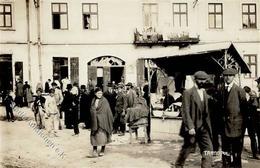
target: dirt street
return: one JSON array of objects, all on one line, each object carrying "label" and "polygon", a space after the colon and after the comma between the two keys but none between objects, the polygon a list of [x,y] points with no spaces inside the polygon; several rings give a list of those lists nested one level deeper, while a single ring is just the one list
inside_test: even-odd
[{"label": "dirt street", "polygon": [[[90,153],[92,149],[89,138],[91,131],[80,128],[80,136],[78,137],[73,136],[73,130],[65,129],[57,131],[58,137],[50,137],[46,136],[46,132],[41,130],[35,129],[32,113],[29,109],[24,108],[20,111],[24,111],[26,117],[23,117],[23,121],[18,121],[22,118],[19,118],[14,122],[3,121],[4,109],[0,107],[0,133],[1,137],[0,146],[0,163],[1,167],[16,168],[57,168],[63,167],[86,168],[120,168],[124,167],[129,168],[171,168],[171,162],[174,161],[177,156],[183,140],[176,134],[157,133],[152,133],[153,142],[150,144],[141,144],[137,140],[133,144],[129,144],[129,136],[127,133],[123,138],[113,134],[113,142],[107,146],[105,156],[96,158],[90,158]],[[256,161],[249,158],[249,147],[248,138],[246,138],[245,150],[243,154],[243,165],[247,168],[256,168],[260,161]],[[187,168],[196,168],[200,167],[200,156],[197,150],[197,153],[191,155],[187,161]],[[218,167],[218,162],[215,167]]]}]

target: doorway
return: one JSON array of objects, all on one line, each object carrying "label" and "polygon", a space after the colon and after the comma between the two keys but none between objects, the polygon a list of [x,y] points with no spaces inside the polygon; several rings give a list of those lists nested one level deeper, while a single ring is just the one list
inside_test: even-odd
[{"label": "doorway", "polygon": [[115,84],[117,84],[120,82],[123,82],[124,71],[124,67],[111,67],[110,70],[110,74],[111,84],[114,80]]},{"label": "doorway", "polygon": [[0,55],[0,91],[1,97],[5,95],[7,90],[12,90],[13,88],[13,81],[12,64],[12,55],[8,54],[4,54],[6,55]]}]

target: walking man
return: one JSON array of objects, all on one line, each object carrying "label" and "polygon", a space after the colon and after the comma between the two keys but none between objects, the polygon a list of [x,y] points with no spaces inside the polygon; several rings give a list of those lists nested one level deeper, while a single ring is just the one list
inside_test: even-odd
[{"label": "walking man", "polygon": [[234,83],[234,79],[237,72],[235,69],[227,69],[223,71],[224,81],[224,85],[220,89],[220,95],[219,99],[222,110],[222,128],[221,132],[222,142],[222,149],[223,153],[222,154],[223,168],[227,168],[231,167],[238,168],[242,168],[241,160],[241,156],[243,145],[244,132],[245,126],[245,110],[246,96],[245,91]]},{"label": "walking man", "polygon": [[208,110],[208,96],[203,88],[205,83],[208,78],[208,74],[203,71],[199,71],[194,74],[195,84],[191,89],[184,91],[183,95],[182,116],[183,118],[180,134],[184,139],[184,143],[177,159],[175,163],[176,168],[183,168],[186,160],[188,156],[192,151],[194,147],[195,143],[198,143],[199,145],[202,157],[201,162],[201,168],[211,168],[211,156],[210,151],[212,151],[212,144],[211,137],[212,137],[210,120]]}]

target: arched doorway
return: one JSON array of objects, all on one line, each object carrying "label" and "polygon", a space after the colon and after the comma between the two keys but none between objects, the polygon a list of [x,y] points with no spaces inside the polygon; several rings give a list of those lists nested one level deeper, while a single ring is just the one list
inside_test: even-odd
[{"label": "arched doorway", "polygon": [[122,59],[112,56],[100,56],[102,57],[98,57],[88,62],[88,80],[93,84],[99,87],[103,88],[104,92],[106,90],[108,82],[109,83],[114,83],[116,84],[120,82],[124,82],[125,76],[125,61],[122,60]]}]

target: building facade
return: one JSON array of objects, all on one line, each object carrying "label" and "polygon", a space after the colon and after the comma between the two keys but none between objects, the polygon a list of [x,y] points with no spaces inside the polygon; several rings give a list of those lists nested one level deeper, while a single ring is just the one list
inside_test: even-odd
[{"label": "building facade", "polygon": [[[192,42],[186,43],[187,38],[199,38],[201,44],[210,43],[217,43],[231,41],[236,47],[240,54],[248,64],[253,73],[243,75],[242,85],[248,85],[252,87],[256,87],[255,79],[260,75],[260,61],[258,57],[260,53],[260,0],[254,0],[128,0],[87,0],[0,0],[0,88],[14,88],[14,84],[17,79],[30,82],[34,88],[38,82],[44,83],[47,79],[55,77],[60,80],[67,77],[73,82],[84,84],[91,82],[100,86],[105,86],[109,82],[131,82],[140,85],[147,79],[145,63],[137,59],[146,56],[160,56],[175,55],[179,50],[180,46],[199,45]],[[152,45],[160,41],[170,40],[166,45],[160,44]],[[174,44],[171,39],[180,41]],[[138,41],[145,42],[139,45]]]}]

